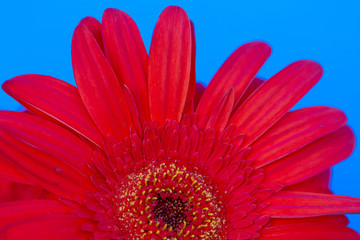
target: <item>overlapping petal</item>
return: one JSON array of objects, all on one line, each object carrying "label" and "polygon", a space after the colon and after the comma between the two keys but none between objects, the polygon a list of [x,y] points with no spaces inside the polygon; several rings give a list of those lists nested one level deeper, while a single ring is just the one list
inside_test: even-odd
[{"label": "overlapping petal", "polygon": [[147,86],[148,56],[139,31],[134,21],[125,13],[116,9],[108,9],[104,12],[102,24],[102,29],[106,55],[118,79],[122,84],[126,84],[130,90],[135,100],[141,120],[146,121],[150,120],[149,104]]},{"label": "overlapping petal", "polygon": [[291,218],[315,216],[330,215],[339,215],[349,213],[360,213],[360,202],[358,198],[349,197],[330,194],[326,194],[305,192],[285,191],[282,191],[272,196],[267,201],[271,204],[261,213],[269,215],[274,218]]},{"label": "overlapping petal", "polygon": [[225,62],[217,72],[206,88],[198,106],[196,112],[200,117],[210,115],[216,106],[217,103],[230,88],[234,88],[235,100],[236,101],[241,97],[251,81],[255,78],[256,74],[269,56],[271,52],[271,48],[264,42],[250,42],[238,48]]},{"label": "overlapping petal", "polygon": [[261,236],[257,239],[262,240],[289,240],[287,239],[300,240],[306,239],[309,240],[337,240],[341,239],[348,240],[356,240],[360,239],[358,234],[353,230],[347,227],[343,226],[339,226],[335,224],[321,224],[306,223],[302,224],[290,224],[278,226],[270,227],[265,229],[261,232]]},{"label": "overlapping petal", "polygon": [[0,204],[0,213],[1,211],[0,220],[0,230],[7,225],[15,223],[19,221],[31,218],[40,216],[44,216],[58,214],[66,214],[70,212],[72,208],[56,200],[35,200],[31,200],[15,201],[3,203]]},{"label": "overlapping petal", "polygon": [[300,148],[325,135],[332,132],[345,125],[347,120],[345,114],[341,111],[337,109],[329,107],[311,107],[294,111],[286,114],[270,129],[251,145],[252,150],[246,159],[254,159],[254,167],[258,168],[268,164],[299,149]]},{"label": "overlapping petal", "polygon": [[0,203],[12,201],[22,200],[37,199],[45,196],[45,191],[42,187],[34,185],[33,183],[29,184],[27,184],[16,182],[9,181],[4,179],[0,179],[0,187],[1,191],[0,198]]},{"label": "overlapping petal", "polygon": [[277,182],[286,186],[300,182],[316,175],[317,174],[322,172],[337,163],[347,158],[353,151],[355,143],[354,135],[350,127],[344,126],[336,131],[325,136],[289,155],[271,164],[267,165],[263,168],[265,176],[264,181],[267,182]]},{"label": "overlapping petal", "polygon": [[79,24],[75,30],[72,42],[72,60],[75,79],[82,99],[88,111],[96,124],[104,136],[111,134],[120,140],[129,134],[129,128],[132,124],[131,115],[128,108],[126,99],[124,95],[123,89],[118,80],[112,68],[96,40],[94,36],[84,24]]},{"label": "overlapping petal", "polygon": [[320,65],[312,61],[304,60],[291,64],[268,80],[257,89],[237,110],[232,116],[228,124],[232,124],[236,127],[232,135],[245,134],[244,145],[246,146],[250,144],[258,138],[287,112],[311,89],[320,78],[322,74],[322,69]]},{"label": "overlapping petal", "polygon": [[15,77],[3,84],[4,91],[21,103],[25,107],[39,116],[69,128],[100,147],[102,144],[102,137],[83,104],[77,89],[73,86],[61,80],[49,76],[30,74],[32,75],[23,75]]},{"label": "overlapping petal", "polygon": [[[11,165],[18,171],[28,179],[50,191],[61,196],[73,199],[81,193],[93,188],[87,175],[88,171],[86,162],[90,160],[89,147],[69,132],[58,126],[50,122],[25,113],[8,112],[2,111],[0,119],[0,141],[3,146],[1,152],[9,157]],[[82,182],[81,186],[76,183]]]},{"label": "overlapping petal", "polygon": [[71,215],[51,215],[49,216],[41,216],[27,219],[22,221],[18,221],[12,224],[7,225],[4,227],[0,228],[0,239],[23,239],[34,240],[45,239],[62,240],[66,239],[79,240],[84,240],[89,239],[89,234],[86,232],[81,230],[81,226],[85,223],[85,220]]}]

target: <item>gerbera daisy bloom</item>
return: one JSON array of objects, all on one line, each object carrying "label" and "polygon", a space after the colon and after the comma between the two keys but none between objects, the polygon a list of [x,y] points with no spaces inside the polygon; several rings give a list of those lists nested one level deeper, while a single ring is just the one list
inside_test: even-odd
[{"label": "gerbera daisy bloom", "polygon": [[271,48],[264,42],[250,42],[238,48],[221,67],[206,87],[195,81],[195,41],[193,25],[180,7],[167,7],[160,16],[154,30],[149,55],[146,51],[136,24],[126,13],[115,9],[106,9],[101,23],[91,17],[84,18],[75,29],[72,44],[72,60],[77,87],[52,77],[39,75],[22,75],[5,82],[2,88],[25,107],[29,112],[0,111],[0,145],[1,177],[27,185],[19,185],[29,194],[6,198],[0,205],[0,239],[269,239],[360,239],[359,235],[347,226],[346,213],[360,213],[360,199],[332,194],[329,189],[330,167],[348,157],[353,150],[355,142],[353,132],[346,124],[346,117],[340,110],[329,107],[311,107],[288,112],[322,76],[322,69],[318,63],[306,60],[293,63],[266,81],[255,76],[270,54]]}]

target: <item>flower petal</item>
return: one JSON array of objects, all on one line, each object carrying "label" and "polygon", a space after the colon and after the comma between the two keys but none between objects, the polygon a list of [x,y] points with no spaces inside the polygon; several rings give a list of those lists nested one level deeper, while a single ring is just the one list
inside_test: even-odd
[{"label": "flower petal", "polygon": [[102,137],[86,109],[84,106],[76,87],[58,79],[48,76],[31,74],[33,75],[24,75],[18,76],[7,81],[2,86],[5,92],[21,103],[25,107],[33,112],[37,115],[56,123],[66,126],[75,132],[81,135],[98,146],[102,146]]},{"label": "flower petal", "polygon": [[302,181],[293,185],[291,185],[285,188],[285,190],[294,191],[302,191],[306,192],[325,193],[330,194],[332,193],[330,189],[328,188],[330,187],[331,171],[332,170],[328,169],[323,172],[319,174],[304,181]]},{"label": "flower petal", "polygon": [[241,98],[238,99],[233,109],[233,113],[236,112],[236,111],[253,93],[257,89],[266,81],[257,77],[255,77],[250,83],[249,85],[241,97]]},{"label": "flower petal", "polygon": [[220,100],[214,110],[211,114],[207,123],[206,128],[210,129],[214,129],[216,133],[220,133],[225,128],[231,113],[234,103],[234,89],[232,88],[228,90]]},{"label": "flower petal", "polygon": [[170,6],[165,9],[160,16],[154,30],[153,36],[150,48],[149,59],[149,83],[148,81],[151,118],[161,124],[167,119],[170,119],[179,121],[184,107],[189,86],[191,63],[191,31],[190,22],[185,11],[178,7]]},{"label": "flower petal", "polygon": [[126,84],[130,90],[135,100],[142,121],[150,121],[149,103],[147,89],[147,79],[148,57],[146,50],[139,31],[135,23],[129,15],[118,9],[106,9],[103,15],[102,28],[106,55],[116,74],[118,79],[121,83]]},{"label": "flower petal", "polygon": [[29,184],[34,184],[26,178],[21,174],[12,166],[11,161],[8,157],[8,156],[0,152],[0,178],[15,182]]},{"label": "flower petal", "polygon": [[349,223],[349,221],[345,215],[328,215],[326,216],[315,217],[295,218],[272,218],[271,221],[271,226],[276,226],[288,224],[303,224],[307,223],[318,224],[335,224],[339,226],[341,225],[346,227]]},{"label": "flower petal", "polygon": [[13,136],[30,146],[61,160],[76,169],[85,176],[87,176],[92,173],[88,166],[88,164],[91,160],[93,153],[93,149],[91,148],[75,136],[59,126],[37,117],[27,114],[19,112],[4,111],[0,111],[0,126]]},{"label": "flower petal", "polygon": [[307,179],[329,168],[335,164],[347,158],[353,151],[355,143],[354,135],[352,131],[348,126],[344,126],[336,131],[325,136],[319,139],[291,154],[273,163],[263,167],[265,176],[264,182],[276,182],[285,186],[291,185]]},{"label": "flower petal", "polygon": [[287,191],[281,191],[273,195],[266,201],[271,204],[261,212],[262,214],[269,215],[274,218],[292,218],[317,216],[328,215],[340,215],[350,213],[360,213],[360,199],[358,198],[337,195],[305,192]]},{"label": "flower petal", "polygon": [[[88,177],[72,167],[69,162],[65,162],[58,156],[51,155],[50,148],[57,149],[56,145],[52,146],[51,135],[52,132],[49,132],[49,143],[44,143],[41,138],[35,138],[36,135],[32,135],[18,129],[6,125],[6,118],[2,117],[0,127],[0,142],[3,146],[1,152],[6,155],[11,159],[11,164],[25,177],[36,184],[38,184],[49,191],[63,197],[73,199],[77,196],[85,194],[85,191],[95,189]],[[59,156],[65,156],[68,154],[65,149],[64,152]],[[28,117],[36,118],[32,116],[24,113]],[[46,121],[39,119],[40,122],[46,123]],[[56,153],[62,152],[59,148]],[[48,126],[54,124],[47,122]],[[21,120],[18,125],[21,126]],[[39,133],[40,137],[43,133]],[[66,145],[67,141],[63,144]],[[26,121],[24,125],[26,126]]]},{"label": "flower petal", "polygon": [[250,42],[238,48],[225,62],[217,72],[206,88],[196,111],[200,117],[209,116],[225,93],[232,87],[235,89],[235,101],[237,101],[243,94],[252,79],[254,78],[261,67],[270,55],[272,49],[265,42]]},{"label": "flower petal", "polygon": [[126,102],[122,88],[113,70],[104,55],[95,38],[88,28],[85,25],[81,24],[76,27],[73,37],[72,44],[72,60],[75,79],[82,99],[88,111],[96,124],[104,136],[111,134],[120,140],[128,135],[131,124],[131,117]]},{"label": "flower petal", "polygon": [[95,38],[102,50],[104,51],[103,40],[102,32],[102,28],[101,24],[98,20],[93,17],[86,17],[82,19],[79,24],[82,24],[86,26],[91,32]]},{"label": "flower petal", "polygon": [[360,240],[360,235],[353,230],[344,226],[340,226],[335,224],[320,224],[304,223],[302,224],[289,224],[266,228],[261,231],[261,234],[258,240],[289,240],[287,239],[296,240],[341,240]]},{"label": "flower petal", "polygon": [[195,69],[196,51],[196,45],[195,34],[194,25],[192,21],[190,21],[191,27],[191,63],[190,78],[188,91],[187,96],[187,100],[189,100],[194,98],[196,83],[196,73]]},{"label": "flower petal", "polygon": [[0,220],[0,229],[5,226],[13,223],[17,221],[39,216],[51,215],[56,214],[65,214],[70,212],[72,208],[58,201],[54,200],[39,200],[37,199],[35,200],[13,201],[0,204],[0,213],[1,211]]},{"label": "flower petal", "polygon": [[233,115],[229,122],[235,126],[233,135],[245,134],[244,146],[248,146],[270,127],[294,106],[296,102],[300,100],[315,84],[320,78],[322,74],[322,69],[320,65],[312,61],[304,60],[291,64],[287,67],[268,80],[257,89],[238,109]]},{"label": "flower petal", "polygon": [[[1,191],[0,198],[0,203],[19,200],[37,199],[41,197],[42,193],[44,193],[44,189],[38,186],[9,181],[2,179],[0,179],[0,187]],[[1,212],[0,216],[1,218],[2,212],[3,211],[0,211]]]},{"label": "flower petal", "polygon": [[34,240],[44,239],[59,240],[69,239],[74,240],[81,240],[89,239],[89,234],[86,232],[81,230],[81,226],[85,223],[85,220],[79,218],[74,216],[68,215],[51,215],[49,216],[45,216],[37,217],[16,222],[8,225],[0,229],[0,239],[13,240],[21,239]]},{"label": "flower petal", "polygon": [[250,146],[252,150],[246,158],[249,159],[254,159],[254,167],[259,168],[293,152],[315,140],[345,125],[347,120],[345,114],[341,111],[337,109],[329,107],[310,107],[291,112],[286,114],[272,127],[267,131],[256,141]]}]

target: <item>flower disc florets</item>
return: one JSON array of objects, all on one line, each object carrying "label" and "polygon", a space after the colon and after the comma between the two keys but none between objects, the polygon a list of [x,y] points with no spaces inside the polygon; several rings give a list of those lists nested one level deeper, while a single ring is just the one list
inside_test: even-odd
[{"label": "flower disc florets", "polygon": [[175,239],[179,240],[196,239],[220,240],[227,239],[245,239],[259,236],[258,230],[268,223],[270,217],[259,213],[269,204],[265,201],[271,194],[279,190],[277,185],[261,184],[264,175],[262,169],[254,169],[250,167],[252,161],[242,159],[247,150],[241,148],[242,136],[231,137],[231,125],[218,134],[211,128],[206,129],[197,118],[196,114],[185,115],[180,123],[172,120],[165,121],[161,126],[156,121],[144,123],[140,128],[130,127],[129,136],[121,142],[109,135],[104,147],[104,152],[98,151],[95,155],[92,168],[97,177],[91,177],[99,192],[89,193],[91,200],[85,200],[87,208],[94,213],[87,214],[98,221],[97,227],[103,235],[116,239]]},{"label": "flower disc florets", "polygon": [[128,232],[127,237],[133,239],[155,239],[159,238],[164,239],[207,239],[221,239],[225,231],[225,214],[223,205],[220,194],[203,175],[187,167],[180,163],[163,162],[159,163],[155,162],[139,172],[129,175],[119,189],[117,205],[119,210],[118,214],[120,223],[123,228],[123,232]]}]

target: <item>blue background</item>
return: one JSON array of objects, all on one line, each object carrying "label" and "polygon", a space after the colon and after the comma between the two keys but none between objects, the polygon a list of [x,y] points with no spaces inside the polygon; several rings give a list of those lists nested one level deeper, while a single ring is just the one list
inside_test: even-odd
[{"label": "blue background", "polygon": [[[147,49],[149,49],[153,28],[160,13],[167,5],[177,5],[184,8],[195,25],[195,31],[197,43],[197,80],[207,83],[226,58],[240,45],[252,40],[264,40],[272,46],[273,53],[258,75],[267,79],[290,63],[300,59],[311,59],[321,63],[324,69],[323,79],[297,104],[295,108],[317,105],[327,105],[339,108],[347,114],[350,125],[358,137],[360,133],[359,83],[360,57],[360,1],[355,0],[291,1],[252,1],[248,0],[228,1],[153,1],[83,1],[15,1],[0,0],[0,83],[14,76],[27,73],[35,73],[54,76],[74,84],[72,72],[70,50],[72,31],[80,20],[86,16],[93,16],[100,20],[104,9],[110,7],[122,9],[135,20],[140,30]],[[360,151],[358,145],[351,157],[333,168],[332,188],[335,193],[360,197]],[[0,96],[0,109],[21,110],[21,106],[1,91]],[[350,216],[350,226],[360,232],[360,216]]]}]

